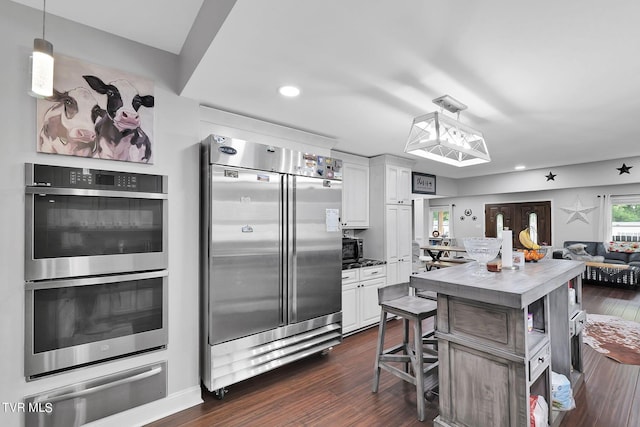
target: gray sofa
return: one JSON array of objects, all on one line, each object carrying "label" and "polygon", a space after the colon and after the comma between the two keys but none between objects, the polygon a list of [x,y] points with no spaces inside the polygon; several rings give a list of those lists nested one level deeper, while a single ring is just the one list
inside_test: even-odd
[{"label": "gray sofa", "polygon": [[566,248],[580,244],[585,245],[585,252],[591,256],[599,256],[604,257],[602,261],[593,260],[597,262],[602,262],[610,264],[626,264],[631,266],[640,267],[640,252],[629,253],[619,252],[608,252],[602,242],[584,241],[565,241],[563,245],[566,250],[555,250],[553,253],[553,258],[558,259],[572,259],[566,256],[562,256],[567,254],[568,250]]},{"label": "gray sofa", "polygon": [[627,253],[623,252],[608,252],[603,242],[583,241],[565,241],[563,250],[555,250],[552,257],[555,259],[573,259],[596,262],[611,265],[609,266],[587,266],[583,275],[583,280],[596,283],[620,285],[634,287],[638,287],[640,282],[640,252]]}]

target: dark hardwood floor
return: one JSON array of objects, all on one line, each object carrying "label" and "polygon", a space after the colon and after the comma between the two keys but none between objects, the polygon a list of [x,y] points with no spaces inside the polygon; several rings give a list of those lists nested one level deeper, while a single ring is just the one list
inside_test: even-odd
[{"label": "dark hardwood floor", "polygon": [[[568,413],[560,426],[564,427],[588,427],[592,426],[613,427],[640,427],[640,366],[620,364],[583,345],[585,381],[576,393],[576,409]],[[640,322],[640,291],[594,285],[583,284],[583,308],[589,313],[617,316],[625,319]]]},{"label": "dark hardwood floor", "polygon": [[[314,356],[231,386],[225,398],[219,401],[210,393],[203,391],[203,403],[150,424],[151,427],[263,426],[433,426],[432,419],[438,415],[437,401],[427,404],[427,421],[419,422],[416,417],[416,394],[413,386],[383,371],[378,394],[373,394],[371,390],[377,328],[373,328],[346,338],[326,356]],[[576,394],[576,408],[568,413],[562,423],[561,427],[640,427],[640,366],[622,365],[607,358],[584,345],[585,381]],[[588,313],[609,314],[640,322],[640,291],[585,284],[583,290],[583,306]],[[400,339],[400,321],[391,321],[387,330],[387,343],[395,343]]]}]

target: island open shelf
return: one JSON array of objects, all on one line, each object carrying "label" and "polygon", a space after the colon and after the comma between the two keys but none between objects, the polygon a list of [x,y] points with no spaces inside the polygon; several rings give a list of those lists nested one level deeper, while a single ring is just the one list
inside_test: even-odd
[{"label": "island open shelf", "polygon": [[[571,323],[581,311],[581,275],[585,267],[584,262],[564,260],[545,260],[538,263],[527,264],[523,269],[502,271],[487,278],[474,276],[477,264],[473,263],[422,273],[411,277],[411,285],[417,289],[438,292],[437,330],[439,366],[440,415],[433,421],[435,426],[448,427],[465,425],[483,427],[529,425],[529,396],[542,394],[551,409],[551,371],[564,375],[571,380],[574,393],[582,380],[581,328]],[[549,421],[552,426],[559,425],[564,413],[549,409]]]}]

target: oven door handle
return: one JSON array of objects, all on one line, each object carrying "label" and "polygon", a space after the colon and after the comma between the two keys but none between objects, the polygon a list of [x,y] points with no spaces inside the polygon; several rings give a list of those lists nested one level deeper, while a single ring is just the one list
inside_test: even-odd
[{"label": "oven door handle", "polygon": [[165,193],[154,193],[125,191],[103,190],[68,188],[56,188],[40,186],[30,186],[25,188],[26,194],[57,195],[84,196],[109,197],[134,198],[139,199],[168,199],[168,195]]},{"label": "oven door handle", "polygon": [[101,284],[114,283],[128,281],[143,280],[168,276],[168,270],[158,270],[138,273],[122,274],[115,274],[111,275],[85,278],[78,278],[60,279],[34,282],[32,281],[26,281],[25,286],[26,290],[38,290],[54,288],[59,288],[74,287]]},{"label": "oven door handle", "polygon": [[121,385],[131,383],[154,376],[162,372],[162,366],[155,366],[149,370],[135,375],[92,387],[86,389],[75,391],[57,396],[49,397],[47,395],[39,396],[34,402],[44,402],[55,403],[60,401],[69,400],[81,397]]}]

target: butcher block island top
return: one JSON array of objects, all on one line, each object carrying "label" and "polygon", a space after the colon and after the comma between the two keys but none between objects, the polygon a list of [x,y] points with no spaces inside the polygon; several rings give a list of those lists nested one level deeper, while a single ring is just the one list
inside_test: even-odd
[{"label": "butcher block island top", "polygon": [[581,261],[550,259],[535,263],[526,263],[524,267],[518,270],[504,270],[494,273],[489,277],[479,277],[472,275],[478,268],[478,263],[472,262],[444,269],[434,270],[411,276],[411,285],[417,289],[432,291],[458,297],[514,308],[524,308],[569,280],[581,274],[585,267],[585,263]]}]

